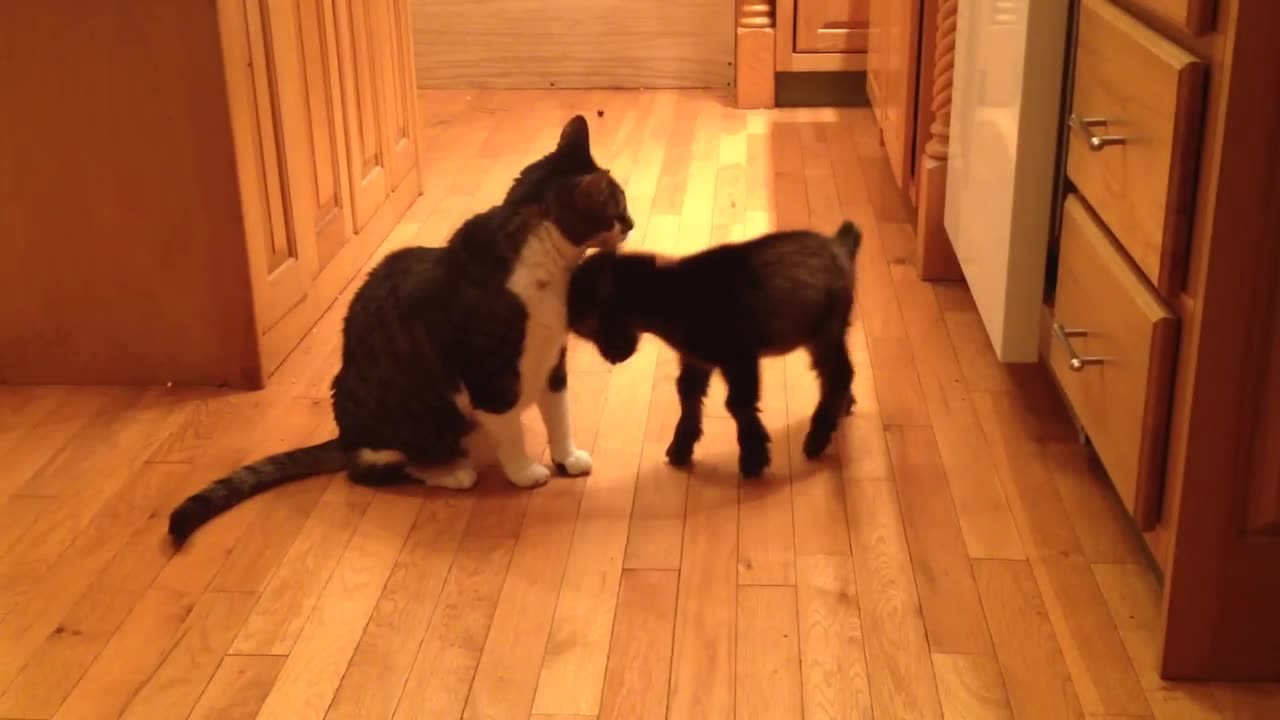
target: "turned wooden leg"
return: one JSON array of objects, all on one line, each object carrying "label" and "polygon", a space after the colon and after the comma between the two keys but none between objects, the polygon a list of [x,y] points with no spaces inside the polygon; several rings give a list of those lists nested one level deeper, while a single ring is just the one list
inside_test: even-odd
[{"label": "turned wooden leg", "polygon": [[772,2],[754,2],[750,0],[738,0],[738,13],[736,33],[735,72],[736,104],[738,108],[773,108],[775,104],[775,45],[774,10]]},{"label": "turned wooden leg", "polygon": [[931,281],[963,279],[963,274],[944,226],[947,165],[949,149],[949,132],[958,0],[941,0],[938,5],[938,14],[933,78],[932,107],[934,118],[930,128],[930,139],[926,145],[922,162],[917,174],[917,224],[916,229],[917,269],[920,279]]}]

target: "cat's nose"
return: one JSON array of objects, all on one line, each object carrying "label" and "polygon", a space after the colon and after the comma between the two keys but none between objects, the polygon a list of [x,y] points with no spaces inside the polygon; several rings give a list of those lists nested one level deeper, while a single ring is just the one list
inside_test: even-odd
[{"label": "cat's nose", "polygon": [[628,234],[634,227],[634,223],[631,218],[629,216],[621,218],[619,224],[621,233],[624,235]]}]

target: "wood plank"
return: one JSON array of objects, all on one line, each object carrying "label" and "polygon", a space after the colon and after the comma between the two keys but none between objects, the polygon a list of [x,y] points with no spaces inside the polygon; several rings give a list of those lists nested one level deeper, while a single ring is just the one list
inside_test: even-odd
[{"label": "wood plank", "polygon": [[1186,718],[1190,719],[1231,717],[1223,714],[1213,684],[1166,682],[1160,678],[1159,669],[1160,615],[1161,591],[1154,573],[1146,564],[1093,564],[1092,571],[1109,610],[1110,616],[1116,626],[1157,720],[1168,718]]},{"label": "wood plank", "polygon": [[679,404],[673,378],[660,378],[653,384],[645,429],[624,564],[627,569],[678,569],[680,565],[682,530],[684,524],[688,477],[688,470],[671,466],[666,459],[666,448],[670,442],[679,413]]},{"label": "wood plank", "polygon": [[[53,716],[58,719],[119,717],[133,698],[179,644],[188,647],[182,655],[201,655],[199,646],[187,645],[204,637],[218,656],[223,653],[254,599],[251,594],[233,593],[197,593],[154,586],[138,603],[129,617],[88,669]],[[200,688],[186,688],[183,694],[198,693]],[[209,662],[207,656],[200,659],[197,664]],[[194,704],[196,696],[191,694],[190,703]],[[208,665],[209,675],[216,665]]]},{"label": "wood plank", "polygon": [[1014,720],[1008,699],[998,661],[990,655],[974,655],[933,653],[933,664],[945,717],[999,720]]},{"label": "wood plank", "polygon": [[930,425],[930,419],[915,364],[915,360],[909,341],[904,337],[883,335],[874,337],[869,334],[867,340],[871,363],[874,374],[881,417],[885,425]]},{"label": "wood plank", "polygon": [[1146,714],[1150,712],[1115,626],[1107,622],[1106,604],[1092,577],[1077,536],[1047,466],[1044,442],[1028,436],[1027,426],[1014,421],[1016,399],[1001,393],[979,393],[979,415],[989,440],[994,444],[999,474],[1009,496],[1019,527],[1027,545],[1030,564],[1084,711],[1093,713]]},{"label": "wood plank", "polygon": [[930,648],[936,653],[990,654],[991,646],[980,602],[970,568],[954,506],[946,486],[946,479],[931,428],[896,427],[886,430],[902,515]]},{"label": "wood plank", "polygon": [[463,714],[463,718],[514,718],[528,715],[532,706],[569,555],[585,481],[582,477],[557,480],[533,495],[506,575]]},{"label": "wood plank", "polygon": [[738,478],[736,467],[736,435],[731,421],[706,417],[701,445],[704,460],[697,465],[690,481],[676,612],[668,717],[672,720],[695,720],[733,716],[735,700],[735,646],[737,571],[736,557]]},{"label": "wood plank", "polygon": [[800,555],[836,555],[849,553],[849,532],[844,510],[845,502],[841,473],[841,463],[838,450],[833,447],[817,459],[809,460],[803,452],[803,441],[809,427],[809,419],[817,403],[820,392],[816,375],[811,369],[807,353],[797,352],[786,356],[786,388],[791,476],[791,492],[794,516],[795,552]]},{"label": "wood plank", "polygon": [[426,632],[474,504],[474,498],[471,494],[431,493],[424,499],[417,518],[357,645],[327,714],[334,719],[356,715],[370,719],[391,717],[421,642]]},{"label": "wood plank", "polygon": [[[58,708],[174,554],[165,537],[168,510],[192,489],[189,469],[181,465],[145,465],[133,482],[136,488],[152,488],[156,495],[150,516],[129,533],[119,551],[96,577],[80,561],[84,556],[70,558],[71,564],[60,563],[33,592],[31,605],[17,608],[5,621],[1,668],[22,667],[0,696],[0,716],[27,717],[50,717]],[[89,574],[89,582],[85,585],[82,573]],[[71,596],[83,588],[77,599]]]},{"label": "wood plank", "polygon": [[346,548],[301,628],[291,652],[259,713],[259,718],[321,718],[326,713],[364,629],[392,570],[420,508],[420,498],[387,493],[376,496],[369,505]]},{"label": "wood plank", "polygon": [[626,720],[637,717],[665,718],[672,658],[672,640],[674,628],[678,582],[678,572],[668,570],[624,570],[619,591],[619,597],[599,717],[603,720]]},{"label": "wood plank", "polygon": [[1015,717],[1056,718],[1083,718],[1084,714],[1060,647],[1049,622],[1029,565],[1026,561],[974,560],[973,565],[976,582],[981,595],[997,657],[1005,678],[1010,704]]},{"label": "wood plank", "polygon": [[643,447],[643,436],[634,432],[632,423],[642,423],[653,390],[657,346],[650,343],[613,371],[595,445],[594,468],[587,480],[569,555],[533,703],[534,713],[562,712],[594,715],[599,711],[609,645],[635,489],[635,484]]},{"label": "wood plank", "polygon": [[771,437],[771,464],[762,477],[740,485],[738,536],[738,582],[743,585],[794,585],[796,536],[793,521],[793,491],[788,412],[786,360],[782,358],[765,358],[760,366],[761,390],[760,417]]},{"label": "wood plank", "polygon": [[758,718],[762,720],[783,720],[803,717],[800,655],[799,651],[795,588],[783,586],[749,586],[738,589],[737,622],[736,718],[743,720]]},{"label": "wood plank", "polygon": [[257,715],[286,658],[275,656],[225,656],[221,662],[187,720],[253,720]]},{"label": "wood plank", "polygon": [[443,717],[461,717],[469,688],[479,661],[530,494],[513,488],[493,489],[477,485],[476,502],[466,530],[396,706],[394,718],[432,720]]},{"label": "wood plank", "polygon": [[971,558],[1006,559],[1025,559],[1026,552],[995,467],[991,449],[984,435],[969,392],[949,385],[940,378],[932,377],[921,380],[935,437],[967,551]]},{"label": "wood plank", "polygon": [[1046,446],[1046,464],[1056,483],[1064,505],[1079,538],[1084,556],[1091,562],[1145,563],[1146,553],[1141,536],[1102,468],[1087,448],[1078,444],[1052,443]]},{"label": "wood plank", "polygon": [[371,488],[350,483],[344,478],[330,484],[262,593],[258,603],[238,635],[230,654],[263,655],[285,655],[290,653],[311,612],[375,495]]},{"label": "wood plank", "polygon": [[863,630],[861,623],[853,560],[849,555],[807,556],[797,558],[797,583],[796,590],[803,689],[804,716],[810,718],[828,718],[869,719],[873,717]]},{"label": "wood plank", "polygon": [[204,596],[210,604],[207,619],[182,634],[159,666],[125,708],[122,718],[143,720],[171,714],[180,716],[191,711],[215,673],[238,629],[248,615],[256,598],[253,593],[223,593],[213,592]]},{"label": "wood plank", "polygon": [[941,710],[932,672],[927,638],[910,562],[910,557],[894,487],[889,481],[851,483],[846,487],[847,507],[868,667],[873,669],[869,678],[873,709],[877,716],[940,720]]},{"label": "wood plank", "polygon": [[[961,309],[943,311],[944,321],[962,370],[965,387],[972,391],[1007,392],[1012,389],[1006,368],[997,358],[992,343],[967,287],[961,286],[952,292],[942,288],[934,288],[940,304],[947,302],[963,305]],[[965,298],[956,300],[962,293]]]},{"label": "wood plank", "polygon": [[45,401],[26,406],[20,411],[16,408],[6,413],[10,421],[0,435],[0,456],[4,456],[7,467],[5,475],[0,480],[0,499],[7,498],[29,483],[45,464],[49,462],[84,432],[96,432],[85,427],[128,397],[135,397],[138,391],[133,388],[42,388]]}]

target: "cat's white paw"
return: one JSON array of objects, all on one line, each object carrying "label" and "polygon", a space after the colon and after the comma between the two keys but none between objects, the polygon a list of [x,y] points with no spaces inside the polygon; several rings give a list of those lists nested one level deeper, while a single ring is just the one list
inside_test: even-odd
[{"label": "cat's white paw", "polygon": [[453,490],[470,490],[477,484],[478,478],[477,471],[469,465],[461,465],[452,469],[434,471],[422,479],[428,487],[431,487]]},{"label": "cat's white paw", "polygon": [[564,458],[555,460],[556,464],[563,469],[564,473],[570,476],[579,476],[588,474],[592,470],[593,464],[591,456],[585,451],[579,449],[575,449]]},{"label": "cat's white paw", "polygon": [[509,481],[516,486],[524,488],[531,488],[540,486],[546,484],[551,475],[551,471],[542,464],[534,463],[513,473],[509,471],[507,474]]}]

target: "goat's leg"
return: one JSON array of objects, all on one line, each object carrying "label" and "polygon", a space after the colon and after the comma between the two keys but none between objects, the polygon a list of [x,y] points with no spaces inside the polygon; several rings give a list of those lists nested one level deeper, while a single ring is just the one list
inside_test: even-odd
[{"label": "goat's leg", "polygon": [[728,388],[726,406],[736,424],[739,449],[739,467],[743,477],[752,478],[760,476],[765,468],[770,464],[769,435],[759,417],[759,365],[757,357],[752,357],[722,368]]},{"label": "goat's leg", "polygon": [[667,450],[667,456],[670,463],[679,466],[687,465],[691,461],[694,447],[702,434],[702,417],[703,403],[711,378],[711,369],[681,357],[681,370],[676,382],[681,408],[681,414],[676,426],[671,442]]},{"label": "goat's leg", "polygon": [[803,450],[807,458],[814,459],[820,456],[827,448],[842,416],[851,412],[854,402],[852,391],[852,383],[854,372],[844,341],[843,332],[838,335],[825,338],[810,347],[809,351],[821,383],[821,395],[811,419],[810,427],[804,440]]}]

